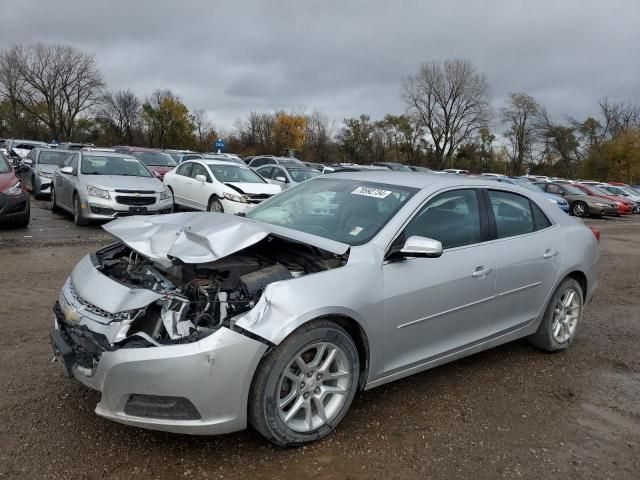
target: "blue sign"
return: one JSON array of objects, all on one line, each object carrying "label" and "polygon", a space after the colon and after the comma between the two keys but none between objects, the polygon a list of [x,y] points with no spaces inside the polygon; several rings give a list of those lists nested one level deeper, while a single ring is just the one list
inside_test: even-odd
[{"label": "blue sign", "polygon": [[224,150],[225,146],[225,142],[223,139],[219,139],[215,141],[214,145],[214,149],[216,150],[220,150],[220,151]]}]

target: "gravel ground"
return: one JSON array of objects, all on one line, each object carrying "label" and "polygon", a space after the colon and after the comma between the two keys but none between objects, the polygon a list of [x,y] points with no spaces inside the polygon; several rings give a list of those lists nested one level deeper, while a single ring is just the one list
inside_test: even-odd
[{"label": "gravel ground", "polygon": [[603,231],[600,287],[585,316],[574,345],[566,352],[552,355],[535,350],[522,340],[359,394],[341,426],[327,439],[301,449],[276,449],[251,430],[219,437],[194,437],[146,431],[102,420],[92,412],[100,396],[63,376],[60,366],[52,362],[47,333],[51,325],[51,307],[65,278],[81,256],[109,240],[98,228],[76,229],[64,215],[51,215],[37,201],[29,230],[0,230],[0,478],[211,478],[401,479],[448,478],[585,478],[640,479],[640,299],[640,218],[590,221]]}]

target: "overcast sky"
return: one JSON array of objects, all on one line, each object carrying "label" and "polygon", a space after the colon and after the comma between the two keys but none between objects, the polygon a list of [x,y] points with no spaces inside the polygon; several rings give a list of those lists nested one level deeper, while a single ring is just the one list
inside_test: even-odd
[{"label": "overcast sky", "polygon": [[468,58],[489,78],[494,106],[499,107],[508,92],[527,92],[540,100],[555,117],[567,114],[580,118],[595,112],[597,99],[606,95],[613,99],[640,102],[640,0],[473,1],[361,1],[285,0],[223,1],[104,0],[100,1],[44,0],[3,0],[0,46],[38,41],[69,44],[93,53],[110,89],[131,89],[143,97],[158,88],[170,88],[182,98],[190,109],[205,108],[217,125],[230,127],[235,119],[253,110],[295,109],[322,110],[338,121],[365,112],[378,119],[388,112],[399,113],[405,110],[399,97],[401,78],[416,71],[421,62],[450,58]]}]

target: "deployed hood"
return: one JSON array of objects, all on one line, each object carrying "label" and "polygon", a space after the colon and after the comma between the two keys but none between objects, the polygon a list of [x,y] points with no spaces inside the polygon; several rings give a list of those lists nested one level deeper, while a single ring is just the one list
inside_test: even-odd
[{"label": "deployed hood", "polygon": [[342,255],[348,251],[349,245],[314,235],[229,214],[201,212],[191,212],[157,216],[144,216],[126,217],[115,220],[103,226],[106,231],[120,239],[132,249],[152,260],[168,265],[173,257],[185,263],[202,263],[211,262],[232,254],[259,242],[270,234],[313,246],[335,254]]},{"label": "deployed hood", "polygon": [[226,182],[225,185],[228,186],[234,190],[239,191],[246,194],[275,194],[280,193],[281,189],[279,186],[267,183],[255,183],[233,182]]},{"label": "deployed hood", "polygon": [[111,190],[119,189],[128,190],[147,190],[157,192],[163,191],[165,187],[156,177],[141,177],[114,175],[88,175],[83,177],[87,183],[102,189]]}]

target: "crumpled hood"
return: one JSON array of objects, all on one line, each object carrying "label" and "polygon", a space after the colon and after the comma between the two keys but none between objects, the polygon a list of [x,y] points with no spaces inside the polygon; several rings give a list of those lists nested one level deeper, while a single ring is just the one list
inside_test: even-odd
[{"label": "crumpled hood", "polygon": [[164,215],[124,217],[113,221],[103,226],[106,231],[120,239],[132,249],[152,260],[167,264],[175,257],[185,263],[204,263],[214,261],[234,253],[257,243],[271,234],[316,247],[335,254],[342,255],[348,251],[349,245],[314,235],[233,215],[222,213],[194,212]]}]

